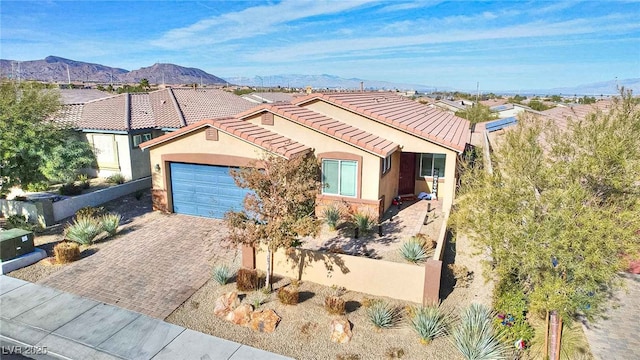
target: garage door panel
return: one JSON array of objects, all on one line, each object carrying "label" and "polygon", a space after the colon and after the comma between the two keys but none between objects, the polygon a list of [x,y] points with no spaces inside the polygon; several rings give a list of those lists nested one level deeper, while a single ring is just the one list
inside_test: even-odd
[{"label": "garage door panel", "polygon": [[242,210],[243,202],[248,190],[237,187],[229,172],[229,167],[192,164],[170,163],[171,184],[174,212],[185,214],[217,218],[223,218],[225,213],[230,210]]}]

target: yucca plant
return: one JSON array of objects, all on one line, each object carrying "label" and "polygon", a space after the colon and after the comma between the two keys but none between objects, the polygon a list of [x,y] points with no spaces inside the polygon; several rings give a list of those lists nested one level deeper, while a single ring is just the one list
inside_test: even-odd
[{"label": "yucca plant", "polygon": [[96,237],[103,231],[100,222],[92,218],[82,217],[75,220],[73,224],[67,227],[65,231],[65,239],[71,240],[80,244],[86,245],[91,244]]},{"label": "yucca plant", "polygon": [[323,211],[323,217],[325,221],[331,230],[335,230],[341,217],[341,213],[339,208],[334,204],[329,204],[331,205],[326,206]]},{"label": "yucca plant", "polygon": [[115,173],[106,178],[106,180],[108,183],[115,184],[123,184],[126,180],[126,179],[123,174],[119,173]]},{"label": "yucca plant", "polygon": [[494,359],[499,360],[507,358],[507,347],[502,343],[493,327],[492,320],[493,314],[486,306],[475,303],[463,311],[459,325],[453,330],[452,339],[454,345],[467,360],[485,360]]},{"label": "yucca plant", "polygon": [[373,230],[376,224],[374,217],[369,213],[365,211],[358,211],[352,215],[353,221],[359,232],[363,235],[370,234]]},{"label": "yucca plant", "polygon": [[232,272],[231,268],[227,265],[225,264],[221,264],[223,265],[217,265],[213,268],[212,272],[212,276],[215,281],[221,285],[223,285],[227,284],[229,280],[232,276]]},{"label": "yucca plant", "polygon": [[423,344],[428,344],[436,338],[442,336],[446,335],[447,317],[438,306],[427,306],[423,307],[414,307],[411,312],[410,322],[412,327],[419,335]]},{"label": "yucca plant", "polygon": [[382,300],[375,300],[366,310],[366,314],[371,323],[376,327],[380,329],[394,327],[397,323],[399,319],[399,315],[398,311],[396,307]]},{"label": "yucca plant", "polygon": [[428,257],[427,252],[424,246],[424,243],[413,237],[407,241],[403,243],[399,249],[399,251],[402,256],[406,261],[414,263],[418,263],[424,261]]},{"label": "yucca plant", "polygon": [[122,218],[120,214],[114,213],[110,213],[102,216],[100,221],[103,230],[107,232],[110,236],[114,236],[117,232],[120,222]]}]

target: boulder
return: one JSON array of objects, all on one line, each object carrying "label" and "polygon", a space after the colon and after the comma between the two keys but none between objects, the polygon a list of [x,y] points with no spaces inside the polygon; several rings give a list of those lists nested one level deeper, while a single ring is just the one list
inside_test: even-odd
[{"label": "boulder", "polygon": [[214,315],[221,317],[225,317],[228,313],[232,311],[239,306],[240,302],[237,295],[237,292],[233,291],[224,294],[216,299],[214,309]]},{"label": "boulder", "polygon": [[270,310],[258,311],[254,311],[251,315],[250,327],[256,331],[263,332],[272,333],[281,319],[273,310],[269,309]]},{"label": "boulder", "polygon": [[250,323],[253,310],[253,306],[249,304],[242,304],[232,311],[227,314],[225,318],[226,320],[231,322],[237,325],[246,326]]},{"label": "boulder", "polygon": [[345,318],[338,319],[334,319],[331,323],[331,327],[332,331],[331,336],[331,341],[338,343],[346,343],[350,341],[352,337],[351,325],[349,321]]}]

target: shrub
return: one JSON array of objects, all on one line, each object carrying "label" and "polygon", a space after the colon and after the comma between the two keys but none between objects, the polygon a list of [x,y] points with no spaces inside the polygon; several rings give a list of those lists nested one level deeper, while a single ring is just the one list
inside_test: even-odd
[{"label": "shrub", "polygon": [[80,255],[79,245],[76,243],[67,241],[63,241],[54,246],[54,254],[56,262],[62,264],[69,263],[74,261],[78,259]]},{"label": "shrub", "polygon": [[417,307],[412,309],[411,313],[410,322],[412,327],[419,335],[423,343],[427,344],[437,337],[444,336],[446,333],[447,320],[446,315],[441,312],[439,306],[428,306],[424,307]]},{"label": "shrub", "polygon": [[88,176],[85,174],[79,174],[77,178],[80,183],[80,187],[83,189],[89,189],[90,187],[90,182]]},{"label": "shrub", "polygon": [[86,217],[82,217],[74,220],[73,224],[68,226],[65,230],[65,238],[76,242],[80,244],[87,245],[92,243],[95,238],[102,232],[102,227],[100,223],[95,219]]},{"label": "shrub", "polygon": [[372,302],[371,306],[366,309],[366,314],[371,323],[376,327],[380,329],[385,328],[389,328],[394,327],[397,323],[399,319],[399,314],[397,308],[390,304],[382,300],[377,300]]},{"label": "shrub", "polygon": [[254,309],[258,309],[262,304],[266,303],[269,298],[269,295],[263,293],[263,292],[259,291],[255,291],[249,296],[247,300],[250,302]]},{"label": "shrub", "polygon": [[423,243],[412,237],[412,238],[402,244],[399,250],[402,256],[406,261],[414,263],[418,263],[424,261],[428,257],[427,252],[425,248]]},{"label": "shrub", "polygon": [[331,314],[337,315],[341,315],[345,314],[346,310],[346,305],[345,300],[340,297],[329,295],[331,296],[326,296],[324,302],[324,306],[327,312]]},{"label": "shrub", "polygon": [[19,215],[11,215],[7,218],[6,223],[7,229],[17,228],[29,231],[35,231],[39,229],[39,226],[28,222],[28,217]]},{"label": "shrub", "polygon": [[225,264],[221,264],[223,265],[219,265],[215,266],[212,272],[212,276],[215,281],[221,285],[225,285],[231,277],[232,276],[232,272],[229,266]]},{"label": "shrub", "polygon": [[116,173],[106,178],[106,180],[108,183],[117,184],[123,184],[125,181],[126,180],[124,176],[120,173]]},{"label": "shrub", "polygon": [[377,222],[374,216],[370,212],[366,211],[360,211],[360,210],[352,215],[353,221],[360,234],[364,235],[372,233]]},{"label": "shrub", "polygon": [[252,291],[258,289],[258,281],[259,279],[257,271],[252,269],[239,269],[237,273],[237,277],[236,284],[238,290],[243,291]]},{"label": "shrub", "polygon": [[505,337],[511,342],[521,339],[528,344],[533,338],[535,334],[534,328],[529,323],[526,317],[528,306],[523,290],[508,281],[502,280],[496,288],[493,307],[500,314],[494,320],[494,325],[501,329]]},{"label": "shrub", "polygon": [[62,195],[72,196],[79,195],[82,193],[82,187],[80,186],[75,185],[75,183],[67,183],[62,185],[59,189],[59,193]]},{"label": "shrub", "polygon": [[108,236],[114,236],[117,232],[122,216],[116,213],[110,213],[102,216],[100,220],[102,229],[110,235]]},{"label": "shrub", "polygon": [[332,203],[324,208],[323,213],[323,217],[328,226],[329,226],[330,230],[335,230],[341,217],[341,213],[339,208],[334,204]]},{"label": "shrub", "polygon": [[507,348],[499,339],[492,325],[492,320],[493,314],[488,308],[482,305],[474,303],[463,311],[460,323],[454,330],[452,336],[453,345],[458,349],[465,359],[472,360],[506,359]]},{"label": "shrub", "polygon": [[455,287],[468,287],[472,279],[473,274],[469,270],[466,266],[462,265],[454,264],[449,264],[448,267],[452,274],[452,275],[456,281]]},{"label": "shrub", "polygon": [[404,357],[405,353],[403,349],[395,347],[390,347],[392,348],[388,348],[385,352],[385,355],[387,359],[400,359],[400,358]]},{"label": "shrub", "polygon": [[45,191],[49,189],[49,187],[48,183],[44,182],[37,182],[35,183],[31,183],[27,184],[25,188],[27,192],[38,192]]},{"label": "shrub", "polygon": [[422,243],[424,248],[428,251],[435,249],[438,243],[427,235],[422,233],[417,233],[413,238],[418,241]]},{"label": "shrub", "polygon": [[87,218],[93,219],[98,218],[105,214],[106,212],[104,208],[102,207],[96,207],[89,206],[81,208],[75,214],[76,219]]},{"label": "shrub", "polygon": [[298,304],[299,300],[299,292],[297,287],[293,286],[283,287],[279,288],[277,292],[277,296],[279,300],[282,304],[289,305],[294,305]]}]

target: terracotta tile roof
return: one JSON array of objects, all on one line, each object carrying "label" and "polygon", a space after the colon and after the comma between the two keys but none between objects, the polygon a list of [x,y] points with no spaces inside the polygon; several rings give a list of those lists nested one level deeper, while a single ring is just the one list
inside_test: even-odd
[{"label": "terracotta tile roof", "polygon": [[218,118],[232,116],[247,110],[255,106],[255,104],[236,95],[222,90],[212,89],[202,89],[179,88],[175,89],[170,89],[173,93],[187,125],[192,124],[204,119]]},{"label": "terracotta tile roof", "polygon": [[94,89],[59,89],[61,97],[63,104],[79,104],[94,100],[108,97],[112,96],[112,94]]},{"label": "terracotta tile roof", "polygon": [[257,113],[268,111],[332,137],[350,144],[354,146],[376,154],[382,157],[386,157],[398,149],[399,145],[383,138],[372,134],[353,126],[349,125],[306,108],[288,104],[275,104],[271,105],[264,105],[260,107],[238,115],[240,119]]},{"label": "terracotta tile roof", "polygon": [[104,130],[117,131],[127,131],[129,128],[129,121],[127,108],[128,106],[128,93],[88,102],[84,104],[81,117],[76,123],[76,127],[80,129]]},{"label": "terracotta tile roof", "polygon": [[149,94],[130,94],[129,108],[130,116],[130,123],[129,125],[131,130],[154,128],[156,125],[154,114],[149,100]]},{"label": "terracotta tile roof", "polygon": [[436,108],[427,106],[411,100],[403,98],[392,93],[379,93],[364,92],[360,93],[315,93],[293,101],[295,105],[299,105],[322,100],[369,118],[459,152],[463,152],[470,135],[469,121]]},{"label": "terracotta tile roof", "polygon": [[77,122],[81,119],[84,104],[66,104],[61,107],[59,112],[52,117],[53,121],[54,121],[63,125],[66,126],[74,127]]},{"label": "terracotta tile roof", "polygon": [[578,121],[584,119],[589,114],[599,111],[608,112],[612,105],[612,102],[608,101],[599,101],[593,104],[579,105],[559,106],[540,112],[540,114],[549,119],[554,121],[560,129],[566,129],[568,120]]},{"label": "terracotta tile roof", "polygon": [[272,92],[256,92],[241,96],[245,99],[254,103],[291,103],[294,97],[292,93]]},{"label": "terracotta tile roof", "polygon": [[310,148],[281,135],[274,133],[257,125],[235,118],[220,118],[216,119],[203,120],[162,136],[140,144],[140,149],[146,149],[187,134],[193,131],[206,127],[213,127],[235,137],[251,143],[270,152],[280,155],[288,159],[304,154],[312,150]]},{"label": "terracotta tile roof", "polygon": [[171,89],[165,89],[163,90],[150,92],[148,95],[152,110],[154,115],[156,126],[160,128],[179,128],[187,125],[183,118]]}]

